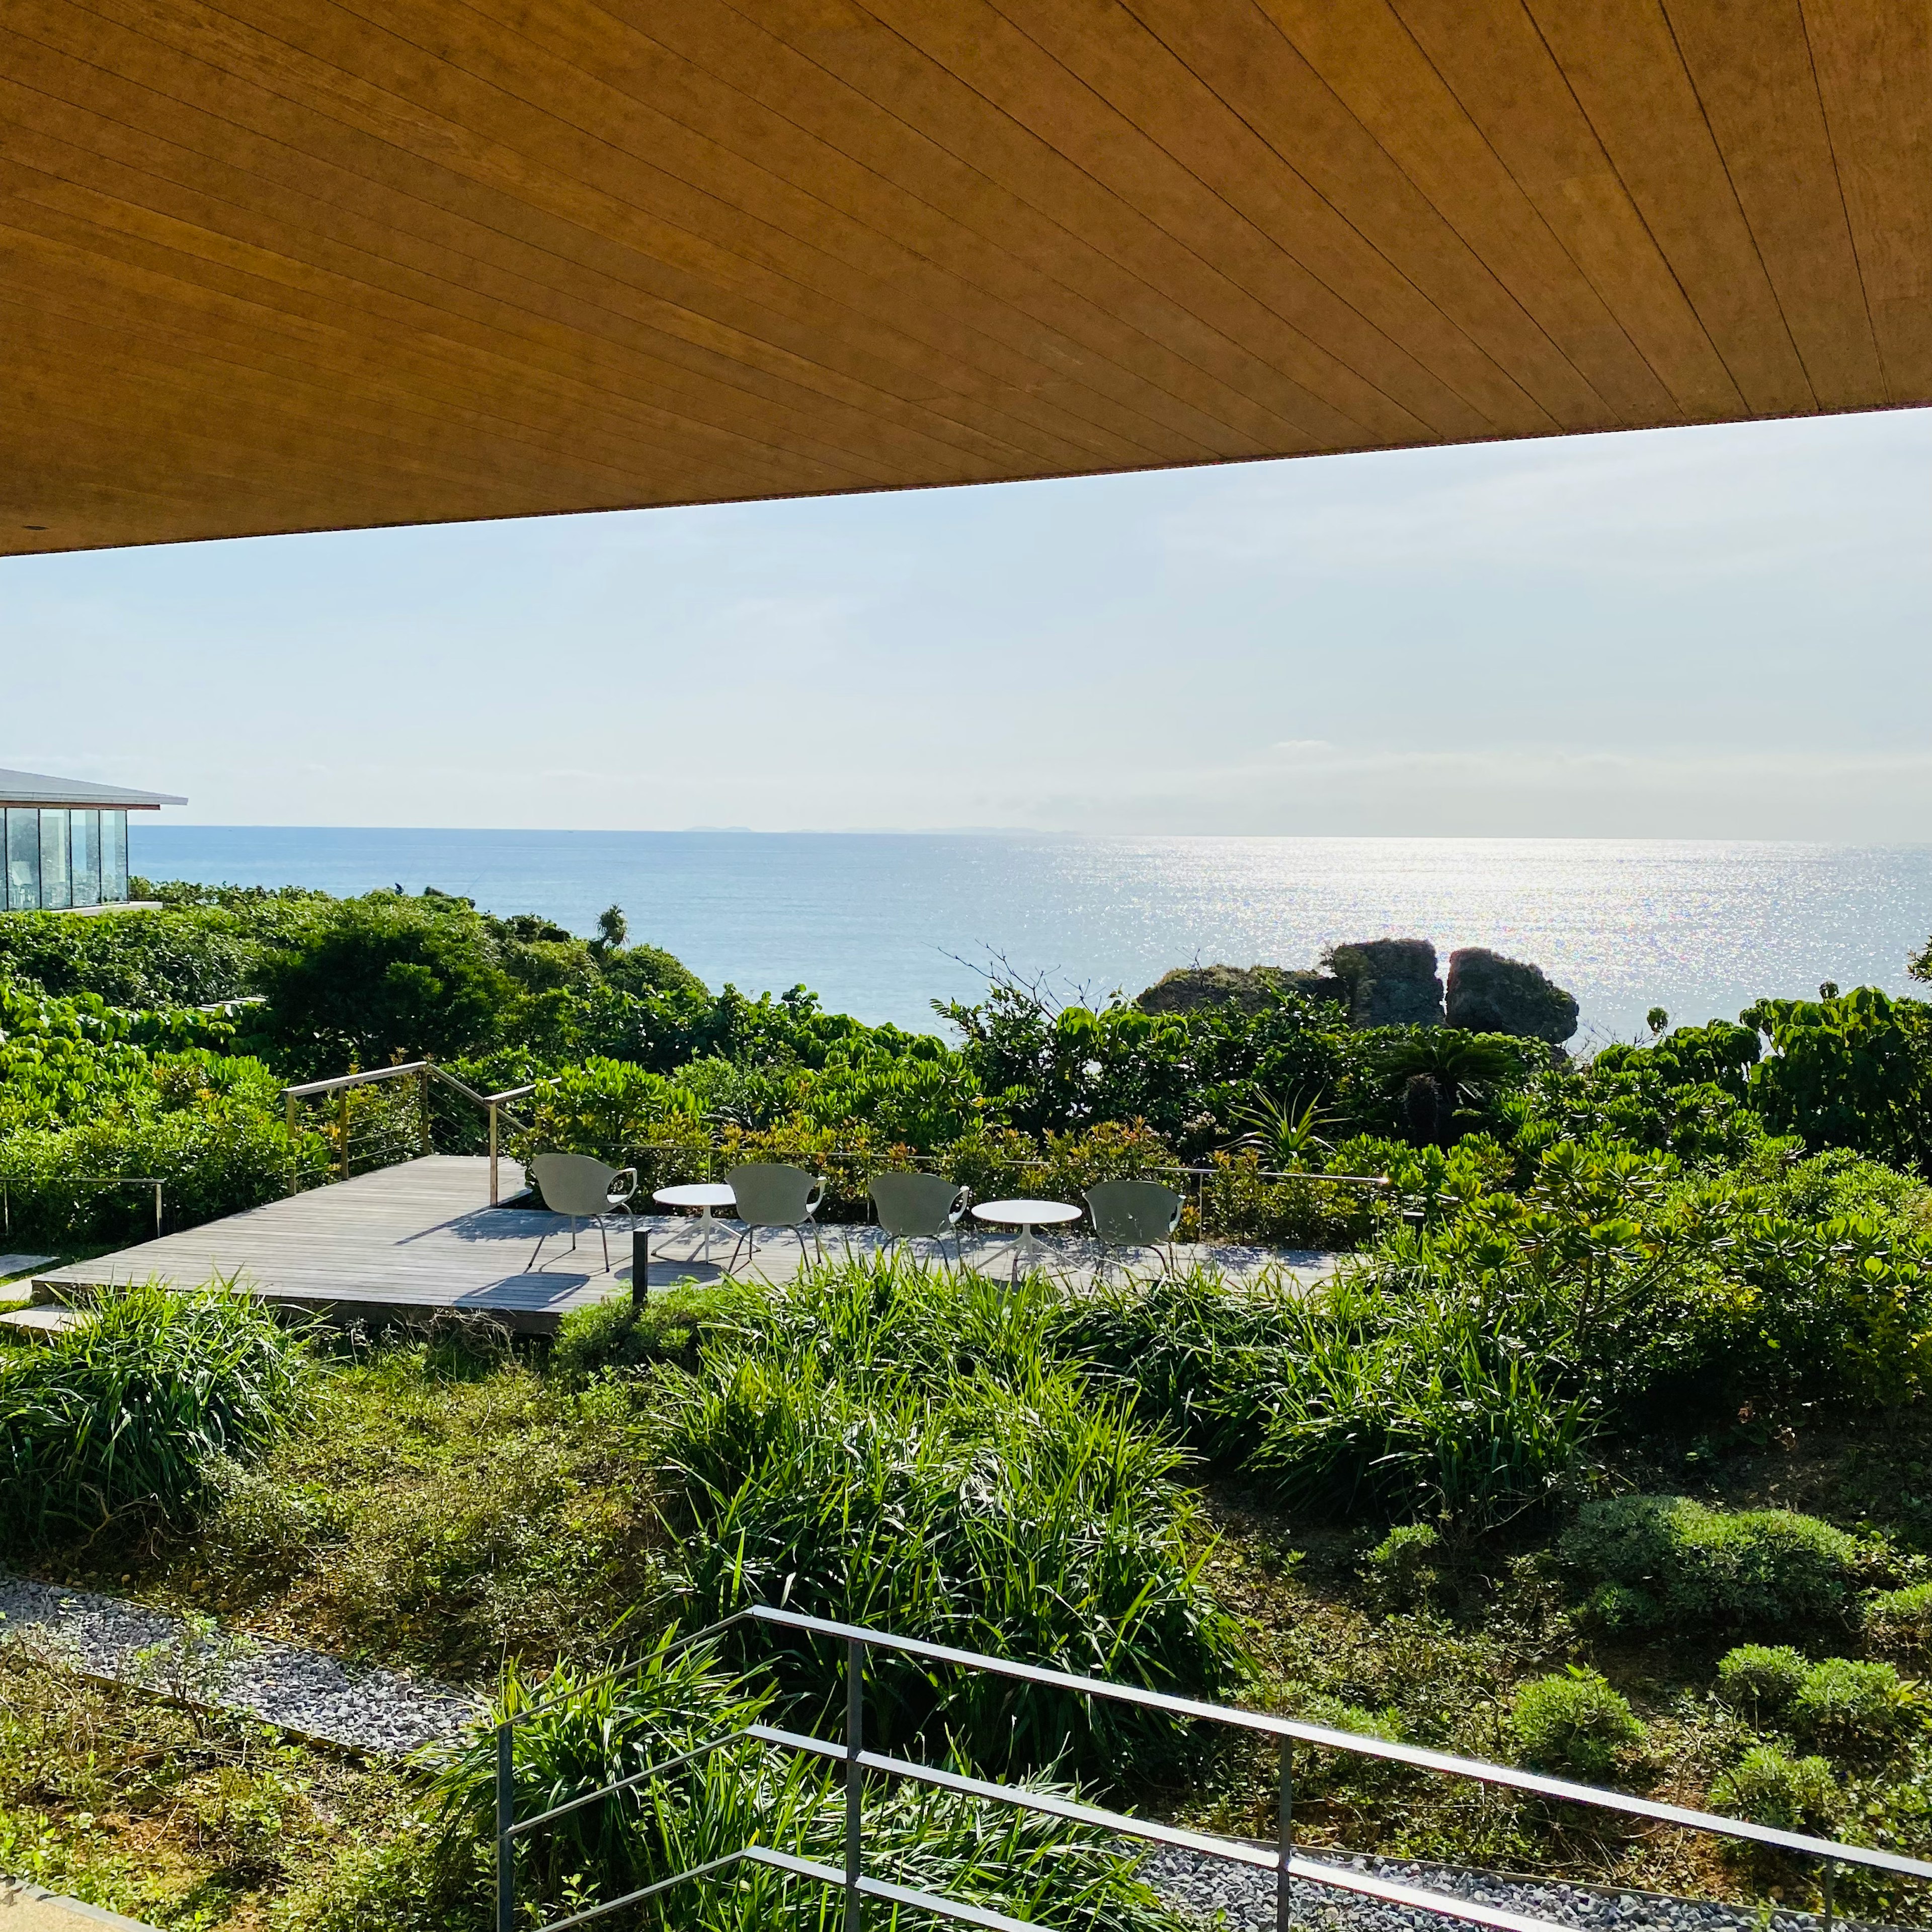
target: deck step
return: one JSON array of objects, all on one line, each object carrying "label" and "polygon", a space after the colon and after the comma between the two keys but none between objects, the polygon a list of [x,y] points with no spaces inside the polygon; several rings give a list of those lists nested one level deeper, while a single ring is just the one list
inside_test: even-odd
[{"label": "deck step", "polygon": [[88,1325],[94,1318],[91,1310],[48,1302],[0,1312],[0,1325],[30,1340],[45,1340]]}]

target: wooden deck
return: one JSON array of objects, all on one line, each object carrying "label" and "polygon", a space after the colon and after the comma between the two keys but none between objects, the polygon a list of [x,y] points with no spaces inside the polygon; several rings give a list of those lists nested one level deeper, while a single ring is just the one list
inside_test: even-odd
[{"label": "wooden deck", "polygon": [[[562,1218],[527,1206],[492,1208],[488,1204],[488,1161],[478,1156],[431,1156],[307,1192],[179,1233],[34,1276],[36,1296],[58,1300],[73,1288],[157,1277],[184,1288],[223,1277],[279,1304],[348,1319],[388,1320],[406,1313],[453,1310],[490,1314],[520,1330],[552,1333],[566,1311],[630,1289],[628,1235],[612,1230],[610,1258],[620,1274],[604,1272],[602,1250],[594,1230],[582,1230],[574,1254]],[[521,1171],[506,1162],[505,1193],[521,1188]],[[537,1268],[528,1268],[540,1235],[550,1234]]]},{"label": "wooden deck", "polygon": [[[64,1300],[76,1288],[156,1277],[184,1288],[224,1278],[276,1304],[344,1321],[386,1322],[448,1310],[489,1315],[525,1333],[553,1334],[566,1312],[632,1290],[629,1230],[620,1216],[609,1223],[609,1269],[596,1229],[582,1228],[573,1253],[564,1218],[530,1206],[490,1207],[486,1159],[433,1155],[281,1200],[188,1231],[34,1276],[36,1300]],[[640,1216],[650,1238],[650,1286],[719,1279],[733,1252],[734,1224],[718,1223],[711,1257],[704,1258],[694,1219]],[[1310,1281],[1333,1264],[1328,1255],[1218,1245],[1180,1248],[1180,1266],[1208,1262],[1233,1280],[1250,1277],[1263,1268],[1284,1268]],[[1046,1267],[1070,1287],[1090,1282],[1106,1262],[1095,1242],[1075,1237],[1050,1240]],[[777,1283],[796,1274],[802,1249],[792,1235],[766,1233],[743,1271]],[[825,1228],[824,1251],[830,1256],[876,1252],[882,1238],[876,1226]],[[1010,1267],[1010,1243],[968,1235],[965,1262],[998,1277]],[[521,1170],[506,1162],[502,1190],[506,1196],[522,1186]]]}]

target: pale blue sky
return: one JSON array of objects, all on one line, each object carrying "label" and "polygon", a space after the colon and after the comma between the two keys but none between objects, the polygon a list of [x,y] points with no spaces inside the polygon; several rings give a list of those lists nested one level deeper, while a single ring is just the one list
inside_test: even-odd
[{"label": "pale blue sky", "polygon": [[187,818],[212,823],[796,829],[1015,826],[1120,832],[1726,836],[1919,842],[1932,833],[1932,411],[913,494],[201,544],[0,562],[0,764],[188,793]]}]

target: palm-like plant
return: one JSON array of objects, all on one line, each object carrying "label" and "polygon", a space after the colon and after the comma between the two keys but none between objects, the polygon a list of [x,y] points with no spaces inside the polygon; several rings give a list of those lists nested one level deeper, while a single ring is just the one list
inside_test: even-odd
[{"label": "palm-like plant", "polygon": [[1405,1113],[1412,1131],[1426,1142],[1445,1139],[1456,1107],[1477,1102],[1517,1071],[1515,1058],[1503,1040],[1446,1027],[1418,1030],[1392,1046],[1382,1054],[1379,1067],[1388,1085],[1402,1089]]},{"label": "palm-like plant", "polygon": [[1280,1172],[1305,1166],[1311,1155],[1328,1151],[1331,1144],[1320,1130],[1331,1124],[1334,1116],[1322,1108],[1320,1094],[1303,1105],[1299,1094],[1282,1102],[1257,1088],[1254,1104],[1235,1113],[1234,1120],[1247,1130],[1234,1144],[1236,1147],[1256,1148],[1267,1165]]}]

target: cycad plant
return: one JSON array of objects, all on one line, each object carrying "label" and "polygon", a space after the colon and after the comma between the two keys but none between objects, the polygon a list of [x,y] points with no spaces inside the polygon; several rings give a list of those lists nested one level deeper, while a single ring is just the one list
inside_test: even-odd
[{"label": "cycad plant", "polygon": [[1400,1091],[1405,1122],[1410,1132],[1424,1144],[1443,1143],[1450,1138],[1456,1108],[1478,1102],[1517,1073],[1516,1058],[1506,1040],[1446,1027],[1417,1028],[1383,1051],[1379,1069],[1386,1084]]},{"label": "cycad plant", "polygon": [[1236,1112],[1235,1121],[1246,1130],[1234,1144],[1237,1148],[1252,1148],[1260,1154],[1264,1165],[1280,1172],[1307,1167],[1314,1156],[1329,1151],[1330,1144],[1320,1131],[1331,1123],[1333,1117],[1322,1108],[1320,1094],[1304,1103],[1299,1094],[1281,1102],[1258,1087],[1252,1105]]}]

